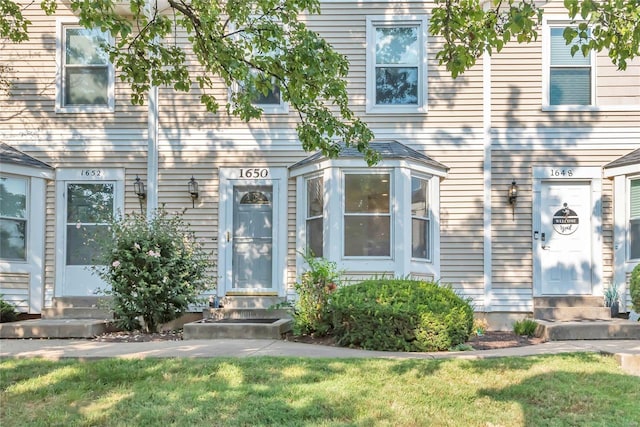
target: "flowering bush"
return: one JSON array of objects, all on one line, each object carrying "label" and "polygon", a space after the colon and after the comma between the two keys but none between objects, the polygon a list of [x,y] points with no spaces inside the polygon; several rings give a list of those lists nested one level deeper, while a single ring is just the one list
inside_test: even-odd
[{"label": "flowering bush", "polygon": [[199,295],[213,286],[212,280],[207,274],[207,270],[211,265],[207,254],[179,215],[170,215],[160,208],[152,219],[148,220],[140,214],[130,214],[111,223],[112,238],[103,243],[103,257],[101,265],[94,268],[95,272],[110,285],[110,289],[101,290],[106,294],[112,296],[112,304],[118,326],[127,330],[141,329],[141,325],[138,319],[142,317],[146,332],[156,332],[159,326],[180,316],[190,304],[199,302]]},{"label": "flowering bush", "polygon": [[331,321],[328,310],[330,296],[337,288],[340,282],[340,273],[336,268],[336,264],[323,258],[316,258],[307,253],[304,257],[310,269],[302,274],[299,281],[294,285],[299,299],[294,304],[293,316],[294,320],[294,334],[314,334],[320,336],[326,335],[331,330]]}]

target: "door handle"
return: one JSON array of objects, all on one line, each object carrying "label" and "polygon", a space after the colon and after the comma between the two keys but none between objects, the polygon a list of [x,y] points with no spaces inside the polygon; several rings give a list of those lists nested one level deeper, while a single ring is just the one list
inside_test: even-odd
[{"label": "door handle", "polygon": [[228,230],[226,233],[226,241],[229,242],[231,241],[231,234]]}]

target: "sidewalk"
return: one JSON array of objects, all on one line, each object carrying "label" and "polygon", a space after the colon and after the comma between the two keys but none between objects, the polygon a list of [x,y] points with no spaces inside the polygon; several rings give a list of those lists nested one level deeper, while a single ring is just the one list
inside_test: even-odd
[{"label": "sidewalk", "polygon": [[0,344],[0,358],[14,357],[19,358],[40,357],[55,360],[69,358],[84,360],[107,358],[170,358],[174,357],[197,358],[226,357],[283,356],[296,357],[345,358],[437,359],[456,358],[476,359],[515,356],[524,356],[565,353],[570,352],[593,352],[614,355],[625,372],[640,376],[640,340],[587,340],[553,341],[535,345],[482,351],[417,353],[370,351],[291,342],[279,340],[231,339],[164,341],[118,343],[71,339],[14,339],[1,339]]}]

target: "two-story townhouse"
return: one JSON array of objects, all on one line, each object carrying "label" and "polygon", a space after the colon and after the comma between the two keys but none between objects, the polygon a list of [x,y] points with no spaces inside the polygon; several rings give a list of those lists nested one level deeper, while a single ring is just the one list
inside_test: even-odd
[{"label": "two-story townhouse", "polygon": [[[1,292],[22,310],[37,313],[56,297],[90,295],[103,284],[87,269],[94,248],[86,245],[81,230],[102,230],[109,215],[163,205],[171,212],[187,208],[185,216],[214,255],[213,268],[219,297],[291,296],[293,283],[304,267],[301,255],[307,249],[337,263],[350,280],[377,275],[412,276],[451,284],[497,327],[533,311],[536,297],[577,295],[602,296],[604,286],[615,281],[625,290],[626,275],[638,258],[639,154],[629,154],[640,147],[640,61],[632,62],[624,73],[616,71],[604,54],[571,57],[558,29],[568,24],[559,1],[548,4],[539,40],[528,45],[513,45],[489,57],[455,80],[434,59],[441,41],[429,34],[430,1],[322,1],[322,15],[301,17],[350,60],[349,89],[351,106],[376,134],[374,145],[384,156],[379,164],[368,168],[356,151],[347,148],[337,160],[302,151],[295,130],[296,116],[276,93],[257,101],[265,110],[262,120],[245,123],[224,113],[211,115],[200,105],[198,90],[183,94],[161,86],[145,106],[130,105],[128,88],[117,80],[117,72],[99,52],[98,42],[109,35],[81,28],[63,3],[54,17],[44,17],[36,7],[26,8],[34,24],[29,43],[3,46],[1,59],[12,66],[13,94],[2,97],[0,120],[2,199]],[[232,89],[219,82],[216,97],[224,102]],[[136,181],[146,184],[146,199],[139,198],[133,189]]]}]

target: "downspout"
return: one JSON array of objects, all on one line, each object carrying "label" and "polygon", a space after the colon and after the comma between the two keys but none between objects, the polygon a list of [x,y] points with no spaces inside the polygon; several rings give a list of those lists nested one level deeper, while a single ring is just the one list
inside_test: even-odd
[{"label": "downspout", "polygon": [[[158,92],[158,87],[152,83],[151,70],[150,73],[150,87],[148,95],[148,112],[147,116],[148,126],[148,133],[147,144],[148,148],[147,161],[147,219],[150,220],[155,213],[158,207],[158,182],[159,178],[158,167]],[[145,12],[150,21],[157,11],[155,0],[146,1]]]},{"label": "downspout", "polygon": [[491,120],[492,112],[491,73],[491,56],[486,49],[483,58],[483,145],[484,149],[483,164],[483,178],[484,184],[483,193],[484,197],[483,204],[483,256],[484,262],[483,266],[484,274],[484,312],[492,311],[493,294],[492,285],[492,180],[492,140],[491,136],[492,124]]}]

